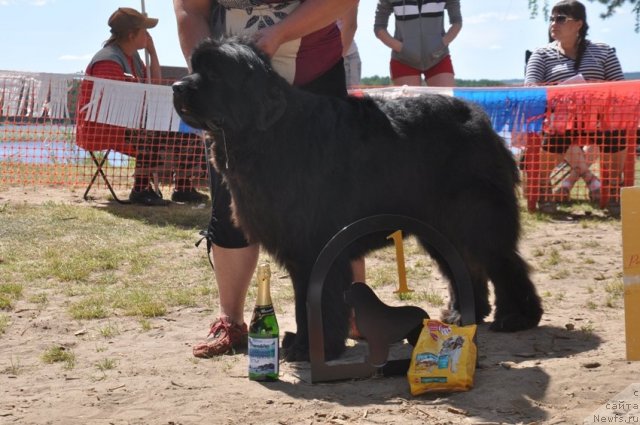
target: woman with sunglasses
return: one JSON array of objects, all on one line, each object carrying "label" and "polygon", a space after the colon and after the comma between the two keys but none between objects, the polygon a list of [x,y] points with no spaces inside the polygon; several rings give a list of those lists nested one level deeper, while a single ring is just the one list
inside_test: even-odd
[{"label": "woman with sunglasses", "polygon": [[[525,86],[591,81],[612,81],[623,80],[624,76],[614,48],[604,43],[592,42],[586,38],[588,29],[585,5],[576,0],[562,0],[555,4],[551,11],[549,30],[550,43],[534,51],[527,62],[525,81]],[[570,146],[575,138],[575,131],[568,130],[562,134],[546,134],[540,154],[540,166],[546,187],[541,188],[543,194],[538,205],[541,211],[550,213],[556,210],[556,201],[568,199],[572,184],[581,176],[587,185],[592,201],[599,201],[601,182],[589,169],[589,165],[580,146]],[[602,186],[610,190],[608,210],[611,215],[619,216],[619,184],[626,151],[626,146],[623,135],[618,131],[609,131],[595,138],[608,170],[601,170]],[[572,175],[552,194],[550,175],[555,166],[562,161],[564,156],[572,169]]]}]

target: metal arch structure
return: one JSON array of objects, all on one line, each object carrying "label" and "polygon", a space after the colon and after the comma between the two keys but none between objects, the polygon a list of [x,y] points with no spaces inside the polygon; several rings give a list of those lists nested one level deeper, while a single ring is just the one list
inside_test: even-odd
[{"label": "metal arch structure", "polygon": [[322,292],[329,269],[342,251],[359,238],[373,233],[402,230],[407,234],[412,234],[420,237],[429,244],[431,248],[440,254],[449,267],[452,273],[463,325],[475,324],[475,307],[472,284],[469,273],[457,250],[443,235],[430,225],[411,217],[399,215],[377,215],[361,219],[345,227],[333,236],[320,253],[311,272],[307,300],[310,363],[311,363],[311,383],[370,377],[381,372],[380,368],[370,364],[366,355],[362,363],[329,364],[325,361],[322,313]]}]

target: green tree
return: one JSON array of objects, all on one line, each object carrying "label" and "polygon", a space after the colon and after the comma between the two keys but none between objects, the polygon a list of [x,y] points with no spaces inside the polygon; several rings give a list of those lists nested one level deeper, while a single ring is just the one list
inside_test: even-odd
[{"label": "green tree", "polygon": [[[640,0],[588,0],[591,2],[597,2],[605,6],[605,11],[599,15],[603,20],[614,15],[616,11],[627,3],[632,5],[632,10],[635,14],[636,18],[635,27],[635,32],[640,34]],[[532,17],[536,17],[541,9],[545,17],[549,15],[550,5],[549,0],[528,0],[530,13]]]}]

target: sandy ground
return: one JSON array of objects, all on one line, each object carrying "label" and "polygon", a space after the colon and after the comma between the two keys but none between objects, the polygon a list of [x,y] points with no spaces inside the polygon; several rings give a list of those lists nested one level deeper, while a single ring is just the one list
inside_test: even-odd
[{"label": "sandy ground", "polygon": [[[547,222],[527,220],[520,251],[534,269],[533,278],[544,301],[545,313],[539,328],[513,334],[497,334],[480,325],[478,333],[479,362],[473,390],[463,393],[411,396],[406,377],[376,378],[316,384],[304,381],[291,364],[281,364],[281,382],[264,384],[252,382],[246,377],[247,359],[245,352],[209,360],[198,360],[191,356],[191,345],[206,333],[206,325],[216,311],[199,308],[174,309],[164,317],[151,319],[152,330],[143,333],[136,318],[109,318],[109,323],[118,328],[119,334],[106,340],[98,331],[107,322],[101,320],[78,322],[68,318],[64,299],[51,299],[42,311],[22,300],[8,314],[12,323],[0,338],[0,424],[406,424],[565,424],[579,424],[623,388],[640,381],[640,364],[625,361],[624,311],[620,288],[622,274],[620,223],[594,213],[588,221],[580,211],[572,215],[560,215]],[[80,360],[72,370],[65,370],[60,364],[46,365],[38,357],[54,343],[70,348]],[[38,190],[38,200],[81,203],[80,194],[54,190]],[[30,202],[30,190],[15,190],[0,193],[0,202]],[[292,306],[279,316],[281,331],[294,330]],[[106,357],[117,360],[117,368],[100,372],[94,365]],[[446,286],[440,279],[431,284],[444,295]],[[439,313],[426,306],[433,317]]]}]

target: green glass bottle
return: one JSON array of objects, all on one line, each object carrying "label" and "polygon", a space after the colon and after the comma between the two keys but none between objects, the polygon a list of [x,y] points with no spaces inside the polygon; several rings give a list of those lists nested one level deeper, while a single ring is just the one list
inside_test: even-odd
[{"label": "green glass bottle", "polygon": [[258,267],[257,275],[258,287],[258,293],[249,329],[248,347],[249,365],[249,379],[257,381],[278,381],[279,369],[279,329],[270,294],[270,278],[271,274],[269,264],[263,264]]}]

